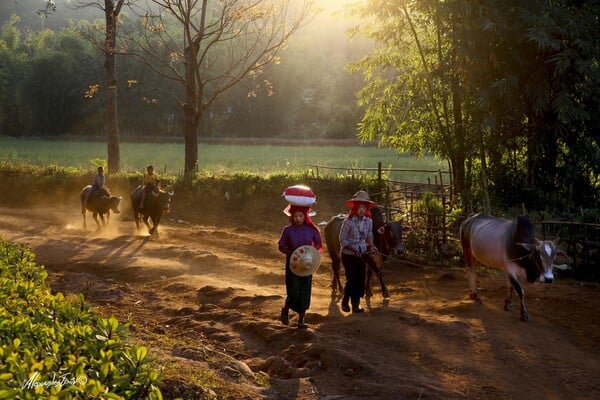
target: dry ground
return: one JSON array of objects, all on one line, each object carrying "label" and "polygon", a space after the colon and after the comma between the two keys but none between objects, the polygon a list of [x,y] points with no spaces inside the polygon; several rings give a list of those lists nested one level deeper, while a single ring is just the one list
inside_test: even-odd
[{"label": "dry ground", "polygon": [[[294,315],[288,328],[276,320],[284,298],[284,258],[275,248],[280,228],[251,229],[226,220],[218,227],[185,222],[173,214],[159,229],[160,238],[150,238],[144,230],[137,232],[125,205],[123,214],[114,216],[106,230],[84,232],[78,208],[0,208],[0,236],[31,247],[49,271],[52,289],[66,293],[83,292],[98,312],[131,322],[134,342],[147,345],[163,370],[165,398],[283,399],[600,399],[600,287],[595,284],[561,281],[551,285],[526,285],[526,301],[533,321],[521,323],[518,311],[503,312],[504,278],[501,274],[485,274],[480,280],[483,305],[470,302],[463,269],[439,269],[395,261],[384,265],[391,298],[384,300],[377,286],[364,315],[344,314],[340,309],[339,298],[331,295],[329,259],[327,255],[315,277],[311,308],[307,314],[308,330],[296,330]],[[270,224],[282,227],[287,221],[281,213],[281,223]]]}]

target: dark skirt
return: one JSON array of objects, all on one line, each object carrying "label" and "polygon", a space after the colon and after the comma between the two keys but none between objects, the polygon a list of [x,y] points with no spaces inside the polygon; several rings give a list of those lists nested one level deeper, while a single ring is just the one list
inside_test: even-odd
[{"label": "dark skirt", "polygon": [[312,275],[301,277],[294,274],[290,268],[290,260],[288,256],[286,263],[285,279],[286,285],[286,303],[290,309],[296,312],[306,311],[309,308],[311,299],[312,279]]},{"label": "dark skirt", "polygon": [[344,295],[348,297],[355,303],[365,294],[366,270],[366,262],[360,257],[353,255],[342,253],[342,261],[344,268],[346,279],[346,283],[344,289]]}]

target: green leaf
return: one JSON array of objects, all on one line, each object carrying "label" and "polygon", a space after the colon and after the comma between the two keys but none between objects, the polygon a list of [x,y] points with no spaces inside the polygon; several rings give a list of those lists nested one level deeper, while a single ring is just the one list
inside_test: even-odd
[{"label": "green leaf", "polygon": [[135,354],[134,352],[137,361],[139,362],[143,360],[146,357],[147,353],[147,349],[143,346],[142,346],[135,348]]},{"label": "green leaf", "polygon": [[1,374],[0,375],[0,381],[8,381],[13,380],[13,374],[11,373],[3,373]]}]

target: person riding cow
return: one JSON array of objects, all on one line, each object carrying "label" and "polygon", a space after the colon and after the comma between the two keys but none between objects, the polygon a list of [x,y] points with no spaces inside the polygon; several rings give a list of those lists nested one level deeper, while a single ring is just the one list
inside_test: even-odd
[{"label": "person riding cow", "polygon": [[146,169],[146,173],[143,178],[143,184],[142,182],[143,189],[140,203],[139,208],[143,209],[145,205],[145,201],[146,195],[149,192],[156,194],[160,192],[160,179],[158,174],[154,173],[154,169],[152,165],[148,165]]},{"label": "person riding cow", "polygon": [[[144,176],[143,183],[134,189],[131,194],[131,201],[136,227],[139,231],[141,220],[146,225],[151,235],[157,233],[157,229],[162,217],[163,213],[170,211],[170,205],[173,192],[165,192],[160,187],[160,180],[154,170],[153,166],[149,165],[146,170],[147,174]],[[149,218],[152,222],[152,226],[148,223]]]},{"label": "person riding cow", "polygon": [[90,196],[98,195],[102,195],[109,196],[110,194],[105,186],[106,178],[104,174],[104,170],[102,166],[97,166],[97,172],[94,177],[91,186],[90,190],[87,191],[83,206],[86,207]]},{"label": "person riding cow", "polygon": [[[119,213],[119,204],[122,197],[111,196],[109,187],[105,186],[106,179],[103,166],[98,166],[91,185],[85,186],[80,193],[81,209],[84,229],[87,229],[86,212],[87,210],[91,211],[94,219],[97,225],[98,229],[107,224],[109,220],[111,210],[115,213]],[[97,217],[100,216],[101,224]],[[103,216],[106,215],[106,220]]]}]

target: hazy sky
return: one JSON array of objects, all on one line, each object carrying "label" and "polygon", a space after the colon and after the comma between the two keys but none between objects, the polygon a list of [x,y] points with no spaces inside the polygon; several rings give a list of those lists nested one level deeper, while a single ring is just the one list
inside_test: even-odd
[{"label": "hazy sky", "polygon": [[349,4],[354,3],[358,3],[363,1],[365,0],[316,0],[315,2],[318,6],[319,7],[325,10],[331,11],[332,10],[338,10],[343,9],[343,7]]}]

